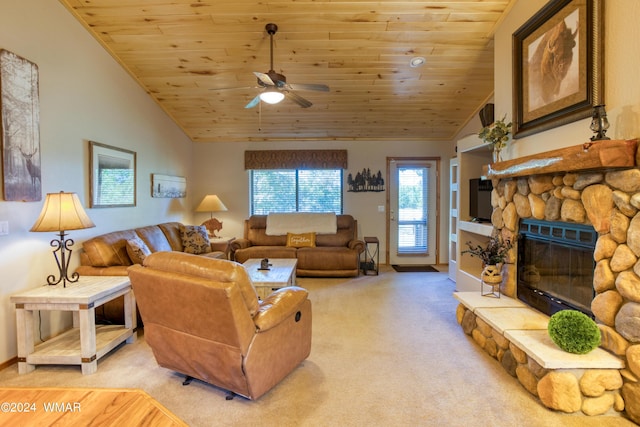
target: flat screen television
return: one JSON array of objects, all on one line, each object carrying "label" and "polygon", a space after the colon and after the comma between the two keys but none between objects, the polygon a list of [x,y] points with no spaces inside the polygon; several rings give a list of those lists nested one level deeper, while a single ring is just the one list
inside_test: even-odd
[{"label": "flat screen television", "polygon": [[493,188],[491,180],[486,180],[478,178],[469,180],[469,212],[472,221],[479,222],[490,222],[493,210],[491,203],[491,193]]}]

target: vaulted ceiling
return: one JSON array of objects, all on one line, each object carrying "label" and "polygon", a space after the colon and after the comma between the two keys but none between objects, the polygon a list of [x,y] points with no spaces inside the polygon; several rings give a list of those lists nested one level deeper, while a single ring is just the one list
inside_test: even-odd
[{"label": "vaulted ceiling", "polygon": [[[194,142],[212,142],[305,139],[316,140],[451,140],[493,93],[493,36],[495,28],[514,0],[437,0],[403,1],[279,0],[60,0]],[[273,70],[286,76],[288,84],[326,84],[330,92],[303,90],[294,92],[314,105],[303,109],[288,97],[277,105],[261,103],[253,108],[244,107],[262,91],[253,72],[267,73],[270,69],[270,37],[264,27],[269,23],[277,24],[278,30],[273,37]],[[425,58],[424,66],[411,67],[409,61],[416,57]]]}]

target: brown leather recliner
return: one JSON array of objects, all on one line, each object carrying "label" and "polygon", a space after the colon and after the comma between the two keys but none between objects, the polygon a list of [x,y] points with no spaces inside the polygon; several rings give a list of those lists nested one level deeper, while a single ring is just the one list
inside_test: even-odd
[{"label": "brown leather recliner", "polygon": [[274,292],[263,301],[259,301],[245,268],[240,264],[230,261],[208,258],[177,252],[158,252],[148,256],[142,265],[135,265],[129,268],[129,276],[144,325],[145,340],[152,349],[157,362],[161,366],[209,383],[251,399],[257,399],[272,388],[309,356],[311,347],[311,303],[306,290],[298,287],[286,287]]}]

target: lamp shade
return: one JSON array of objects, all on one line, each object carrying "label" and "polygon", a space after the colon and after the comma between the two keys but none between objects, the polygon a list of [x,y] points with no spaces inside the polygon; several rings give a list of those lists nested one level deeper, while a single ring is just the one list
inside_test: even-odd
[{"label": "lamp shade", "polygon": [[285,95],[281,92],[277,90],[266,90],[260,94],[260,99],[265,102],[271,104],[276,104],[280,102],[284,99]]},{"label": "lamp shade", "polygon": [[206,195],[196,209],[196,212],[215,212],[226,211],[228,210],[224,204],[217,195]]},{"label": "lamp shade", "polygon": [[69,193],[62,192],[58,193],[47,193],[45,202],[39,217],[33,226],[29,231],[36,232],[44,232],[72,230],[95,227],[95,225],[85,212],[76,193]]}]

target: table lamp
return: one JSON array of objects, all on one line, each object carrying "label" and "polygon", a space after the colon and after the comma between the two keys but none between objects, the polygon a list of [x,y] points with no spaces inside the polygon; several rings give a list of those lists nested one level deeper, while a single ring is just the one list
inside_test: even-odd
[{"label": "table lamp", "polygon": [[33,226],[29,231],[36,232],[48,232],[53,231],[58,232],[59,238],[51,240],[51,245],[54,249],[53,254],[59,269],[60,276],[57,280],[54,274],[48,276],[47,281],[48,285],[57,285],[62,281],[64,288],[67,282],[73,283],[79,280],[79,273],[73,273],[70,278],[68,275],[68,260],[70,259],[72,251],[71,247],[75,242],[71,239],[65,239],[67,230],[72,230],[90,228],[95,226],[84,210],[76,193],[66,193],[61,191],[60,193],[48,193],[43,207],[39,217]]},{"label": "table lamp", "polygon": [[196,209],[196,212],[210,212],[211,218],[203,223],[202,223],[207,229],[209,233],[212,237],[218,237],[214,232],[222,230],[222,223],[213,217],[213,212],[220,212],[228,210],[224,204],[217,195],[206,195],[200,203]]}]

